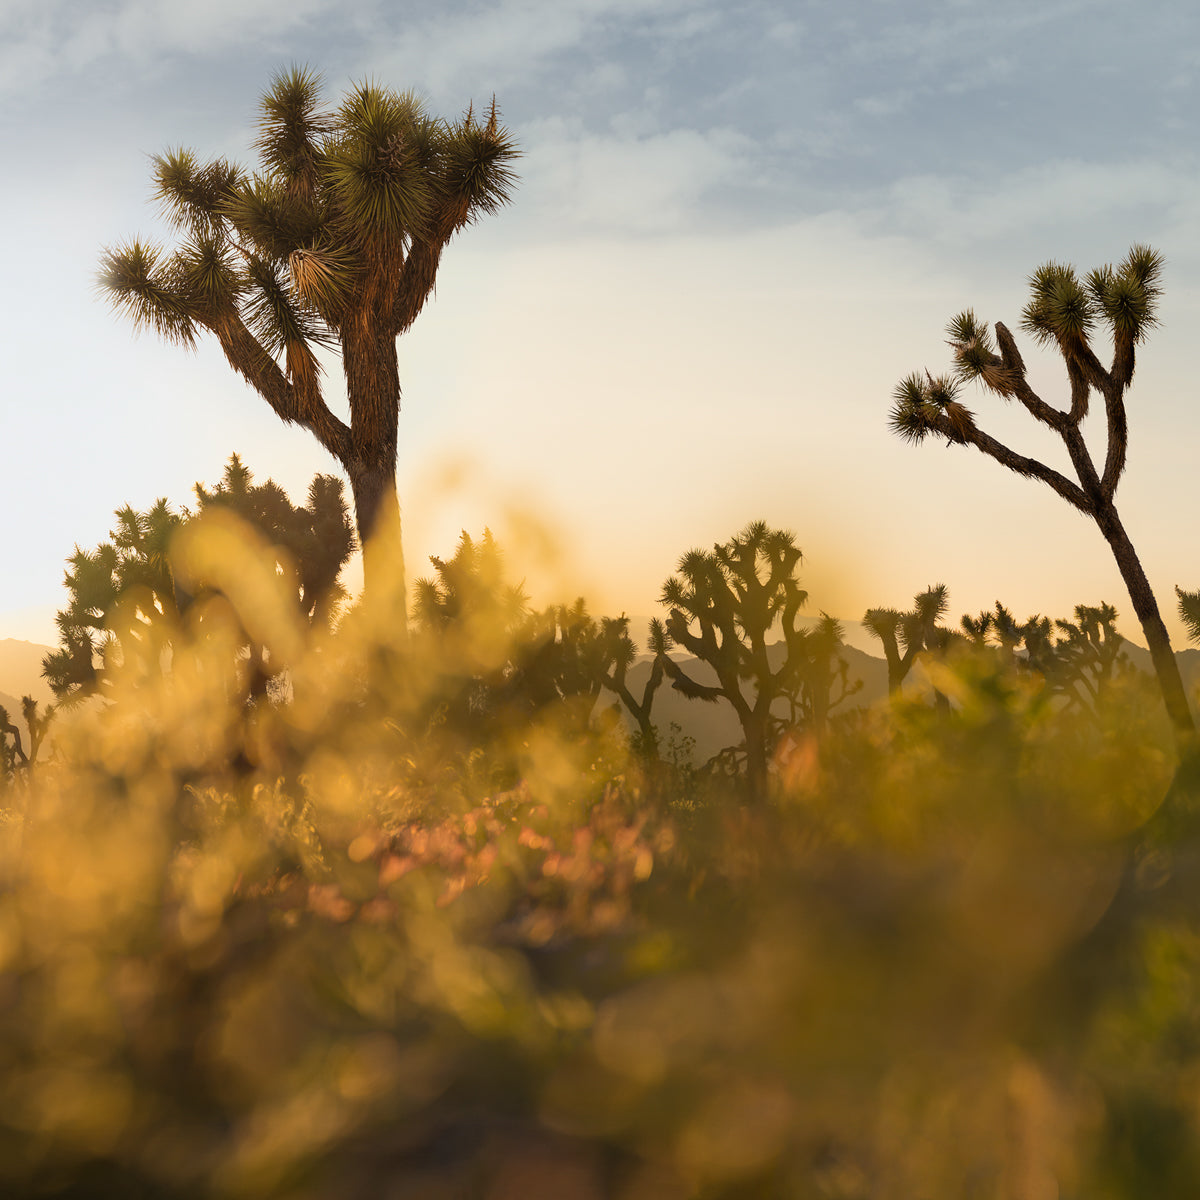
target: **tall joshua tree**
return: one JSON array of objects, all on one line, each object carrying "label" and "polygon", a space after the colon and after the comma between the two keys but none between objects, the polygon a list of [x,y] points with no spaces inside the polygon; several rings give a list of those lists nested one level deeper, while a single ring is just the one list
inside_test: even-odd
[{"label": "tall joshua tree", "polygon": [[[1114,495],[1126,464],[1128,434],[1125,395],[1133,379],[1136,347],[1155,325],[1163,258],[1147,246],[1135,245],[1121,264],[1101,266],[1080,279],[1072,266],[1050,262],[1038,268],[1030,278],[1031,297],[1022,314],[1022,327],[1037,343],[1054,347],[1064,361],[1070,389],[1069,408],[1057,408],[1044,401],[1029,384],[1024,363],[1009,328],[996,321],[993,335],[970,309],[953,318],[947,329],[954,360],[954,373],[935,377],[928,372],[910,374],[896,387],[890,420],[893,432],[916,444],[931,434],[944,436],[949,444],[970,445],[1019,475],[1039,479],[1096,524],[1112,551],[1145,636],[1168,713],[1181,746],[1192,746],[1197,732],[1170,641],[1151,587],[1115,506]],[[1076,476],[1074,480],[1036,459],[1020,455],[978,427],[973,413],[958,400],[962,383],[976,381],[1003,400],[1017,399],[1033,417],[1062,440]],[[1105,462],[1097,467],[1081,431],[1094,392],[1103,399],[1107,436]],[[1112,363],[1106,369],[1092,347],[1092,338],[1098,327],[1111,337]]]},{"label": "tall joshua tree", "polygon": [[[366,82],[352,89],[335,110],[321,107],[319,77],[308,69],[294,68],[276,76],[262,99],[257,142],[260,166],[253,175],[220,158],[202,164],[190,150],[176,149],[153,158],[154,191],[181,240],[171,253],[139,239],[105,250],[100,280],[117,310],[172,341],[190,348],[203,330],[215,335],[228,361],[284,420],[307,428],[345,469],[352,488],[359,536],[364,548],[386,515],[399,516],[395,477],[400,390],[395,339],[412,325],[434,287],[441,255],[456,231],[507,203],[514,181],[515,143],[499,121],[495,101],[481,118],[471,108],[457,122],[432,117],[415,97]],[[323,395],[319,348],[340,351],[349,402],[349,425],[334,414]]]}]

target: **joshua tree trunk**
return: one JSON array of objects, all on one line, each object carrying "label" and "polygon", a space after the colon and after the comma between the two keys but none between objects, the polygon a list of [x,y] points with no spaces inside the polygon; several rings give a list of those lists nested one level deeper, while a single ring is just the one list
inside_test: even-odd
[{"label": "joshua tree trunk", "polygon": [[389,590],[403,606],[405,593],[396,469],[400,386],[395,338],[366,317],[346,327],[341,340],[351,419],[348,453],[343,461],[353,492],[357,529],[364,556],[364,580],[368,590],[387,577]]},{"label": "joshua tree trunk", "polygon": [[766,799],[768,769],[767,754],[769,711],[759,713],[760,704],[756,704],[743,719],[743,729],[745,736],[748,790],[752,799],[761,803]]},{"label": "joshua tree trunk", "polygon": [[1112,503],[1096,505],[1094,517],[1114,556],[1144,634],[1167,711],[1183,750],[1192,744],[1196,736],[1196,727],[1174,653],[1154,595],[1134,548]]}]

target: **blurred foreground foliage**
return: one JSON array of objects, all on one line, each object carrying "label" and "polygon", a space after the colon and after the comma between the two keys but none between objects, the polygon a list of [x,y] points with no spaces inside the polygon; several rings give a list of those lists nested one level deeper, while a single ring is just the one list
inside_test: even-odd
[{"label": "blurred foreground foliage", "polygon": [[[744,804],[743,783],[631,752],[587,680],[611,668],[620,622],[593,622],[581,604],[532,615],[487,538],[464,542],[418,589],[416,628],[404,634],[386,579],[335,626],[309,620],[260,533],[226,510],[199,516],[172,547],[174,571],[202,575],[206,586],[180,612],[141,622],[138,652],[106,658],[106,693],[58,714],[55,755],[7,783],[0,815],[0,1194],[18,1197],[607,1197],[1096,1197],[1200,1195],[1200,943],[1187,804],[1162,809],[1174,768],[1171,734],[1151,682],[1134,672],[1115,674],[1088,712],[1058,702],[1047,681],[990,648],[959,646],[927,668],[941,705],[911,691],[779,741],[767,778],[770,804]],[[244,667],[251,644],[287,683],[264,694]]]}]

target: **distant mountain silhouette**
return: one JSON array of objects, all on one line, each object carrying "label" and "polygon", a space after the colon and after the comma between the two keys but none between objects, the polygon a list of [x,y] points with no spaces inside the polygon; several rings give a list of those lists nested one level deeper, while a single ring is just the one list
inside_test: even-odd
[{"label": "distant mountain silhouette", "polygon": [[[54,650],[49,646],[10,638],[0,640],[0,692],[18,696],[30,695],[41,703],[51,703],[54,697],[47,682],[42,676],[42,660]],[[7,704],[6,700],[0,698],[0,703]]]}]

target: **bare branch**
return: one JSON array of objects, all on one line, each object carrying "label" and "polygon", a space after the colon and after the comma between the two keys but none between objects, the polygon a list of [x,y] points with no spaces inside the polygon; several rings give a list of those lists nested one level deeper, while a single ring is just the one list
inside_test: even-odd
[{"label": "bare branch", "polygon": [[1117,486],[1125,468],[1128,444],[1128,428],[1124,397],[1124,387],[1114,383],[1104,391],[1108,433],[1106,459],[1101,485],[1101,492],[1106,501],[1112,501]]},{"label": "bare branch", "polygon": [[997,321],[994,326],[1004,366],[1012,378],[1012,392],[1034,418],[1061,434],[1070,419],[1067,414],[1043,401],[1030,387],[1026,378],[1026,368],[1010,331],[1002,322]]},{"label": "bare branch", "polygon": [[311,373],[297,372],[297,386],[290,383],[279,365],[253,336],[239,317],[231,312],[227,312],[210,326],[218,338],[228,361],[259,393],[283,421],[300,425],[310,430],[327,450],[343,464],[351,457],[351,437],[349,428],[332,413],[321,399],[316,379]]},{"label": "bare branch", "polygon": [[1035,459],[1018,454],[974,425],[965,432],[942,413],[927,418],[930,427],[949,439],[973,445],[983,453],[1020,475],[1041,480],[1079,510],[1089,515],[1093,513],[1092,501],[1081,487],[1058,472]]}]

